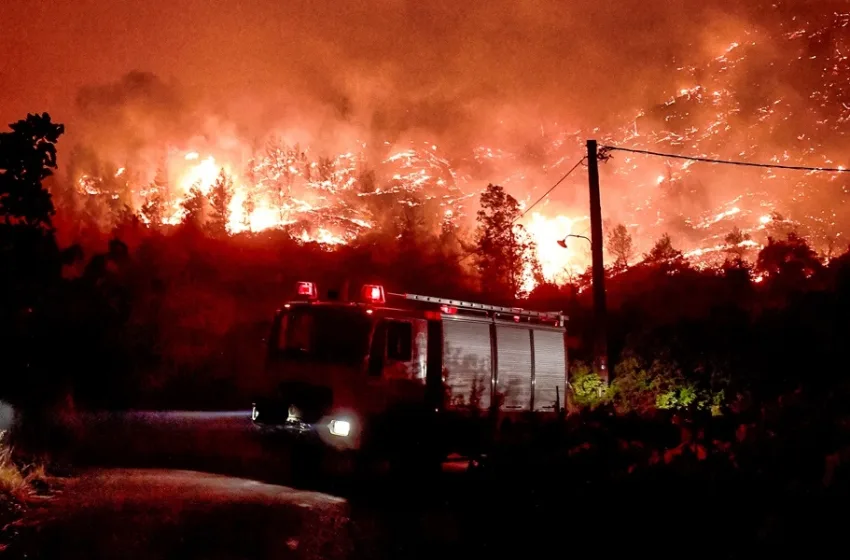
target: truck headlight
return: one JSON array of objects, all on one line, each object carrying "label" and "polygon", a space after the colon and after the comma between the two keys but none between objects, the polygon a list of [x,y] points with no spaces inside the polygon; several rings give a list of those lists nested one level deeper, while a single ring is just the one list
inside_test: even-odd
[{"label": "truck headlight", "polygon": [[341,437],[345,437],[349,435],[351,430],[351,425],[349,421],[343,420],[332,420],[329,424],[329,430],[331,434],[337,436]]}]

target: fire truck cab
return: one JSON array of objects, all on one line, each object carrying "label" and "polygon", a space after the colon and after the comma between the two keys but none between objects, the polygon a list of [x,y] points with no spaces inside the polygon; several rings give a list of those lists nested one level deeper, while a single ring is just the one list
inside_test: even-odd
[{"label": "fire truck cab", "polygon": [[552,415],[563,412],[567,383],[566,318],[561,312],[540,312],[411,294],[386,293],[382,285],[364,285],[357,300],[320,300],[316,283],[298,282],[297,296],[276,312],[269,339],[266,373],[276,391],[254,401],[252,420],[259,429],[278,433],[334,451],[367,452],[383,455],[412,451],[443,457],[451,453],[468,453],[494,425],[493,420],[533,413]]}]

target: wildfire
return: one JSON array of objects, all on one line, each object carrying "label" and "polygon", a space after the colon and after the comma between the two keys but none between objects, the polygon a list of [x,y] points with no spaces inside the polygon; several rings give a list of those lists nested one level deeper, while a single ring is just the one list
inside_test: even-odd
[{"label": "wildfire", "polygon": [[[371,228],[390,208],[430,206],[441,221],[469,226],[477,207],[477,196],[488,182],[500,184],[524,203],[537,198],[582,155],[584,138],[597,137],[601,143],[706,157],[842,168],[840,160],[847,151],[844,129],[850,120],[850,88],[845,87],[850,70],[850,39],[836,32],[830,51],[824,47],[817,72],[798,61],[811,62],[807,43],[826,33],[808,21],[807,28],[789,33],[787,26],[774,33],[752,30],[718,48],[703,66],[680,67],[679,88],[659,96],[658,106],[640,109],[618,129],[582,131],[557,123],[539,128],[545,143],[542,163],[524,164],[520,146],[478,144],[467,154],[446,155],[434,141],[369,144],[358,139],[337,153],[325,153],[322,146],[299,146],[272,134],[264,148],[248,150],[246,141],[233,153],[218,152],[216,142],[162,148],[170,154],[166,170],[139,170],[123,164],[106,179],[89,172],[76,177],[78,191],[87,196],[102,196],[140,211],[160,199],[162,224],[176,224],[183,218],[187,201],[197,192],[208,198],[222,175],[231,182],[226,229],[232,233],[287,227],[298,240],[334,245],[345,244]],[[634,237],[636,256],[647,249],[662,233],[669,233],[678,249],[693,261],[713,259],[730,249],[725,237],[735,228],[748,238],[737,244],[740,251],[755,251],[776,227],[801,228],[817,248],[850,221],[850,211],[840,194],[850,193],[847,176],[722,167],[614,152],[612,160],[600,165],[604,216],[608,224],[625,223]],[[556,243],[569,235],[590,236],[586,199],[561,193],[586,193],[586,178],[578,172],[546,200],[561,211],[547,213],[545,205],[522,222],[535,243],[545,279],[561,283],[590,264],[590,244],[579,237],[569,238],[565,248]],[[795,80],[795,94],[764,92],[764,99],[740,95],[749,68],[768,65],[773,72],[808,72],[809,81]],[[785,69],[757,48],[772,41],[773,50],[788,55]],[[847,27],[847,15],[835,14],[832,22],[824,20],[822,29]]]}]

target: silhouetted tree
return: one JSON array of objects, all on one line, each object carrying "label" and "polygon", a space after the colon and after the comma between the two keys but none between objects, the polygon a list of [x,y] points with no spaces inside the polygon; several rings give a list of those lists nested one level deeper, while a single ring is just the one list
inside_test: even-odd
[{"label": "silhouetted tree", "polygon": [[477,214],[477,266],[484,292],[497,298],[507,300],[514,300],[521,292],[528,277],[532,276],[538,283],[542,281],[542,276],[537,258],[535,245],[523,227],[515,223],[521,214],[518,202],[504,191],[503,187],[490,184],[481,196],[480,209]]},{"label": "silhouetted tree", "polygon": [[725,236],[724,241],[726,246],[724,250],[731,258],[727,266],[731,265],[738,266],[743,266],[743,257],[747,250],[743,243],[751,239],[750,234],[742,231],[736,226],[732,231]]},{"label": "silhouetted tree", "polygon": [[625,225],[619,224],[608,232],[606,247],[615,258],[614,266],[621,269],[627,267],[634,250],[632,238]]},{"label": "silhouetted tree", "polygon": [[681,261],[684,258],[682,252],[674,248],[669,234],[665,233],[656,242],[650,251],[644,255],[644,262],[648,264],[653,264],[672,263]]},{"label": "silhouetted tree", "polygon": [[181,205],[184,211],[182,223],[199,229],[202,226],[206,212],[206,201],[203,193],[197,184],[191,187],[186,198],[182,201]]},{"label": "silhouetted tree", "polygon": [[776,240],[771,237],[768,238],[768,243],[759,253],[755,266],[755,271],[766,277],[769,284],[774,290],[775,296],[779,293],[784,294],[789,291],[803,288],[808,280],[821,271],[823,266],[818,257],[805,240],[794,233],[788,233],[786,240]]},{"label": "silhouetted tree", "polygon": [[208,231],[214,236],[223,236],[227,234],[227,228],[229,217],[229,206],[233,196],[233,181],[223,168],[210,190],[208,195],[209,203],[209,214],[207,222]]},{"label": "silhouetted tree", "polygon": [[[0,133],[0,272],[0,353],[2,357],[3,385],[0,390],[7,398],[20,399],[33,394],[31,390],[40,384],[42,374],[51,370],[49,363],[51,355],[43,351],[54,332],[48,332],[49,318],[53,305],[51,299],[56,293],[61,282],[63,255],[57,248],[51,220],[54,210],[51,196],[41,181],[51,176],[56,166],[56,143],[64,130],[63,125],[53,123],[47,113],[40,115],[28,115],[26,119],[10,125],[12,132]],[[40,387],[45,394],[52,388]]]},{"label": "silhouetted tree", "polygon": [[42,181],[51,176],[56,168],[56,143],[65,130],[63,125],[53,123],[47,112],[41,115],[29,114],[26,119],[10,125],[12,132],[0,133],[0,217],[7,225],[20,223],[30,226],[50,227],[54,209],[50,194],[42,185]]}]

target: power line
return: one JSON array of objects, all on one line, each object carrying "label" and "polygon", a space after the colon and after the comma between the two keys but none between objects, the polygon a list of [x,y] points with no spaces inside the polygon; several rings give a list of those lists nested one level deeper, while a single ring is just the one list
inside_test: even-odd
[{"label": "power line", "polygon": [[840,167],[836,168],[819,167],[797,166],[749,162],[717,159],[694,156],[688,156],[643,150],[611,146],[601,146],[601,150],[608,151],[612,151],[617,150],[632,153],[654,156],[708,163],[732,165],[763,168],[820,172],[843,173],[850,173],[850,169]]},{"label": "power line", "polygon": [[576,169],[585,161],[586,157],[583,157],[563,176],[549,189],[517,218],[511,223],[515,223],[521,219],[532,209],[545,198],[568,177]]}]

